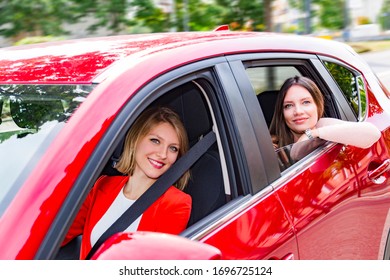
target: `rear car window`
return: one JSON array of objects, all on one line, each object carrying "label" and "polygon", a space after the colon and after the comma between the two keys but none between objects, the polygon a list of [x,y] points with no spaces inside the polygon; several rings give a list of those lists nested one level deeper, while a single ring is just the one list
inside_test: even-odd
[{"label": "rear car window", "polygon": [[0,213],[1,215],[6,204],[11,200],[16,192],[21,186],[31,170],[45,152],[52,141],[66,122],[93,89],[93,86],[87,85],[8,85],[0,85],[0,157],[2,161],[0,172],[1,183],[0,184]]}]

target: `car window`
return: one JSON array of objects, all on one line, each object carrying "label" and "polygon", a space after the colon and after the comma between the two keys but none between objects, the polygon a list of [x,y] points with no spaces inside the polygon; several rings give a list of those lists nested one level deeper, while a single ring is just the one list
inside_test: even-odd
[{"label": "car window", "polygon": [[5,206],[1,204],[6,195],[9,201],[12,197],[12,193],[16,193],[16,188],[22,185],[21,178],[25,178],[34,165],[40,158],[63,125],[75,111],[92,89],[92,86],[79,85],[0,85],[0,111],[1,115],[0,124],[0,157],[8,164],[3,164],[0,170],[1,185],[0,192],[0,214]]},{"label": "car window", "polygon": [[246,69],[246,71],[263,112],[266,121],[269,128],[272,119],[277,95],[284,81],[288,78],[296,75],[300,75],[300,72],[293,66],[262,66],[258,67],[251,67]]},{"label": "car window", "polygon": [[[274,114],[277,96],[282,85],[285,81],[287,79],[294,76],[301,76],[303,75],[302,71],[306,71],[293,65],[276,65],[272,66],[266,65],[268,66],[247,67],[246,71],[253,88],[267,124],[269,128]],[[290,167],[325,143],[325,141],[316,138],[314,141],[304,141],[294,145],[292,144],[287,146],[281,147],[274,143],[275,151],[279,165],[280,171],[282,172]],[[270,138],[275,138],[272,134]],[[306,73],[309,73],[308,69]]]},{"label": "car window", "polygon": [[324,61],[326,67],[342,91],[344,96],[348,102],[357,119],[361,120],[365,117],[367,108],[366,103],[366,91],[364,81],[361,75],[357,74],[345,67],[334,62]]},{"label": "car window", "polygon": [[[182,120],[188,136],[190,147],[194,146],[197,142],[211,131],[216,132],[217,142],[212,145],[205,154],[200,157],[190,169],[190,179],[183,191],[191,196],[192,202],[191,216],[187,225],[188,228],[205,218],[230,201],[232,194],[228,177],[223,175],[226,171],[225,156],[222,156],[223,150],[218,140],[220,133],[219,126],[215,116],[217,108],[213,106],[209,98],[215,93],[210,83],[199,79],[181,84],[163,92],[154,93],[161,96],[150,104],[146,108],[160,106],[168,107],[178,113]],[[126,176],[115,169],[115,165],[123,151],[123,141],[121,141],[110,158],[100,175],[119,175]],[[74,249],[74,242],[62,248],[56,257],[57,259],[70,258]],[[123,137],[126,135],[129,128],[127,128]],[[147,92],[148,96],[152,93]]]},{"label": "car window", "polygon": [[[178,113],[182,120],[188,136],[190,147],[194,145],[209,132],[215,130],[218,139],[218,126],[214,113],[216,108],[212,106],[212,102],[208,99],[215,94],[210,83],[202,79],[198,79],[178,85],[169,90],[162,93],[160,97],[148,106],[166,106]],[[211,213],[226,203],[228,198],[231,194],[229,181],[223,175],[222,169],[226,169],[226,163],[220,158],[226,158],[222,156],[223,150],[221,145],[214,144],[193,166],[190,171],[191,175],[189,182],[184,191],[192,196],[192,212],[189,224],[190,226]],[[110,162],[103,171],[103,174],[110,175],[116,173]],[[112,157],[117,159],[122,151],[118,151],[118,157]]]},{"label": "car window", "polygon": [[247,68],[246,71],[251,82],[252,86],[254,90],[257,95],[263,92],[270,91],[279,90],[285,80],[290,77],[297,75],[300,75],[299,71],[295,67],[291,66],[264,66],[260,67],[255,67]]}]

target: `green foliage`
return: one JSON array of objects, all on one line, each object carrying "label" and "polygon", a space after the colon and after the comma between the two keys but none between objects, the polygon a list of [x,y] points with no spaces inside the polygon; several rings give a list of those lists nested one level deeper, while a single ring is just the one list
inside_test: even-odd
[{"label": "green foliage", "polygon": [[[336,81],[342,91],[348,102],[351,106],[357,116],[359,115],[359,105],[358,96],[359,92],[357,91],[357,87],[354,75],[347,69],[335,63],[325,62],[325,65],[330,73]],[[360,87],[364,87],[364,85],[357,85]],[[365,103],[365,97],[364,100]]]},{"label": "green foliage", "polygon": [[383,2],[379,17],[379,22],[383,29],[385,30],[389,30],[390,28],[390,0],[384,0],[384,2]]},{"label": "green foliage", "polygon": [[7,37],[12,37],[18,39],[30,35],[36,36],[53,35],[60,35],[66,33],[62,26],[63,22],[74,22],[75,18],[73,14],[75,8],[72,2],[67,0],[7,0],[5,4],[4,1],[0,5],[0,35]]},{"label": "green foliage", "polygon": [[[333,30],[340,30],[344,28],[345,22],[344,5],[346,0],[311,0],[311,17],[318,17],[319,21],[319,27],[321,27]],[[305,0],[288,0],[291,7],[298,9],[305,12]],[[318,10],[312,9],[315,4],[318,8]]]},{"label": "green foliage", "polygon": [[223,7],[226,7],[226,11],[222,18],[223,22],[230,25],[231,30],[247,30],[260,31],[264,30],[265,26],[264,27],[265,18],[264,1],[262,0],[216,0],[216,3]]},{"label": "green foliage", "polygon": [[344,1],[346,0],[316,0],[315,2],[319,5],[320,9],[319,13],[318,15],[320,20],[321,26],[332,30],[340,30],[343,28],[344,24]]},{"label": "green foliage", "polygon": [[167,31],[169,27],[169,15],[168,15],[154,5],[152,0],[134,0],[130,2],[130,3],[134,12],[134,18],[130,21],[131,25],[144,26],[149,28],[150,32],[160,32]]},{"label": "green foliage", "polygon": [[26,37],[14,43],[14,45],[22,45],[31,44],[42,43],[47,42],[64,40],[66,38],[64,37],[57,36],[57,37],[48,35],[50,36],[38,36]]},{"label": "green foliage", "polygon": [[64,28],[64,23],[76,23],[81,20],[88,19],[89,25],[84,28],[91,33],[103,28],[114,34],[133,32],[162,32],[174,30],[179,31],[187,30],[191,31],[212,30],[221,24],[230,24],[232,30],[265,30],[265,10],[263,6],[272,0],[189,0],[174,0],[174,13],[169,13],[156,6],[156,1],[152,0],[1,0],[0,5],[0,35],[11,39],[15,42],[27,37],[38,38],[46,38],[50,36],[56,37],[68,34]]},{"label": "green foliage", "polygon": [[177,31],[196,31],[213,30],[217,26],[225,23],[223,20],[223,16],[225,12],[225,8],[215,3],[199,0],[176,0],[176,7],[175,5],[176,14],[171,26]]}]

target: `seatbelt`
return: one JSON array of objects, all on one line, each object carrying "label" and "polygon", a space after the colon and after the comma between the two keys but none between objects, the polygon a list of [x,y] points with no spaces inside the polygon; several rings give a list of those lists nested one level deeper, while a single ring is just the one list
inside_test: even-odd
[{"label": "seatbelt", "polygon": [[170,168],[146,191],[109,227],[102,235],[94,245],[85,259],[90,259],[103,242],[115,233],[122,232],[131,224],[155,201],[171,186],[207,151],[216,140],[215,132],[211,131],[201,139],[184,155],[176,161],[174,165]]}]

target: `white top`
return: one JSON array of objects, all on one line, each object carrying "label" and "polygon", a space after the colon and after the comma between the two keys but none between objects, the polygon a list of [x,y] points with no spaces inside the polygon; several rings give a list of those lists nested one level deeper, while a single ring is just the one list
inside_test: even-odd
[{"label": "white top", "polygon": [[[131,200],[126,198],[123,192],[123,188],[122,187],[116,198],[106,212],[102,217],[96,224],[93,229],[91,233],[91,245],[93,246],[97,241],[110,226],[135,202],[135,200]],[[140,215],[124,232],[132,232],[136,231],[139,225],[142,215]]]}]

